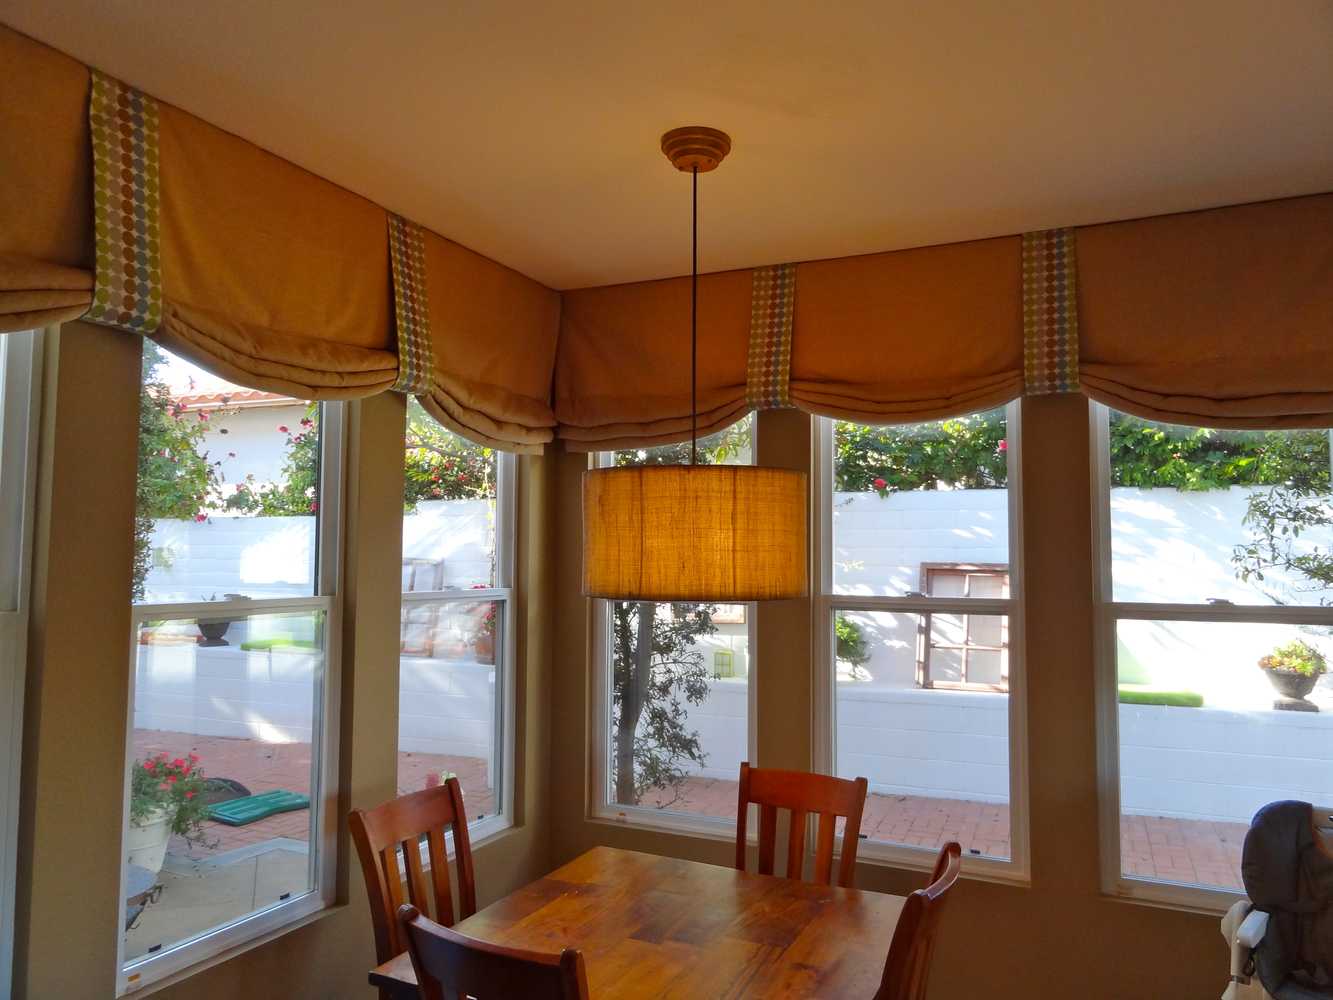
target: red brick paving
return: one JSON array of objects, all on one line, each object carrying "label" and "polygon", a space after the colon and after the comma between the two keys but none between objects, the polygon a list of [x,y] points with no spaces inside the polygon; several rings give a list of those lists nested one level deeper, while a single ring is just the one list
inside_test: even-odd
[{"label": "red brick paving", "polygon": [[[1240,854],[1247,825],[1236,823],[1209,822],[1141,816],[1122,816],[1121,823],[1122,862],[1126,875],[1241,889]],[[950,840],[958,840],[965,850],[991,857],[1007,858],[1011,855],[1008,806],[940,798],[870,794],[866,803],[861,830],[867,838],[935,849]],[[690,778],[674,791],[650,794],[643,804],[683,812],[731,818],[735,815],[737,782],[720,779]]]},{"label": "red brick paving", "polygon": [[[310,787],[311,747],[304,743],[269,743],[262,740],[193,735],[188,733],[153,730],[135,730],[134,737],[135,757],[140,759],[164,750],[173,757],[193,752],[199,755],[201,768],[208,777],[234,779],[246,787],[252,794],[279,788],[308,795]],[[427,787],[428,776],[455,773],[459,778],[468,811],[473,818],[490,813],[495,807],[494,791],[486,786],[487,762],[483,759],[434,754],[399,753],[398,794]],[[200,860],[216,854],[281,837],[304,842],[309,840],[309,810],[295,810],[238,827],[211,822],[204,823],[209,846],[190,848],[180,837],[173,837],[168,850]]]},{"label": "red brick paving", "polygon": [[[1126,874],[1240,889],[1240,853],[1247,825],[1125,815],[1121,819],[1122,862]],[[1010,850],[1008,806],[939,798],[871,794],[867,799],[861,831],[870,839],[933,848],[957,839],[965,849],[990,857],[1008,858]],[[196,752],[207,775],[237,779],[253,793],[279,788],[308,794],[311,746],[301,743],[275,743],[161,731],[135,731],[136,758],[165,750],[174,757]],[[491,813],[496,799],[486,782],[487,761],[477,758],[417,753],[399,753],[398,794],[426,788],[435,776],[452,772],[459,776],[468,810],[474,818]],[[737,782],[695,776],[671,792],[650,793],[643,804],[674,811],[729,818],[735,815]],[[207,833],[219,852],[283,837],[305,842],[309,834],[309,811],[300,809],[238,828],[208,822]],[[175,837],[170,850],[185,854],[186,846]],[[191,856],[206,857],[213,851],[195,849]]]}]

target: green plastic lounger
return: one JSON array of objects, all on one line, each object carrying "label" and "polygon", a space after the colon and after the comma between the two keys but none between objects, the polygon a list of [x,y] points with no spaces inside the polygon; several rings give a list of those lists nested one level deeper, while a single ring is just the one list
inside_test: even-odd
[{"label": "green plastic lounger", "polygon": [[217,803],[209,807],[209,816],[212,820],[231,826],[243,826],[275,814],[309,807],[309,797],[285,790],[274,790]]}]

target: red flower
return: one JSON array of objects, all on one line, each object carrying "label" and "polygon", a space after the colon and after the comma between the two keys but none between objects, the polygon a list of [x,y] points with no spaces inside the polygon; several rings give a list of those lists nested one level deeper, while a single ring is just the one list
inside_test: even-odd
[{"label": "red flower", "polygon": [[178,757],[171,762],[174,767],[181,768],[185,766],[185,762],[184,759]]},{"label": "red flower", "polygon": [[200,422],[207,422],[209,418],[207,412],[200,410],[202,411],[198,411],[198,418]]},{"label": "red flower", "polygon": [[318,501],[313,501],[312,499],[310,506],[310,510],[313,512],[318,512]]},{"label": "red flower", "polygon": [[886,481],[882,478],[876,478],[873,482],[873,486],[878,490],[882,490],[886,488]]},{"label": "red flower", "polygon": [[188,800],[193,798],[196,793],[192,791],[188,791],[184,793],[184,798]]},{"label": "red flower", "polygon": [[285,425],[279,425],[277,429],[280,432],[285,434],[289,432],[289,428]]},{"label": "red flower", "polygon": [[187,755],[192,762],[196,762],[201,758],[195,753],[192,752]]},{"label": "red flower", "polygon": [[155,762],[152,760],[144,761],[143,766],[145,770],[151,772],[155,770]]},{"label": "red flower", "polygon": [[170,789],[170,784],[164,782],[159,785],[159,790],[166,791]]},{"label": "red flower", "polygon": [[199,513],[195,515],[194,520],[197,523],[201,523],[207,521],[207,516],[203,513]]},{"label": "red flower", "polygon": [[166,776],[165,781],[169,784],[174,784],[178,779],[177,775],[170,774]]},{"label": "red flower", "polygon": [[997,446],[997,450],[999,453],[1003,453],[1007,452],[1007,439],[1001,439]]}]

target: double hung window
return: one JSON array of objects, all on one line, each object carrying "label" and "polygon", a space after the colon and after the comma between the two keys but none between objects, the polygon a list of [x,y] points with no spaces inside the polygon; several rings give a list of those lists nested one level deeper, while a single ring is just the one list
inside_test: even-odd
[{"label": "double hung window", "polygon": [[[753,605],[661,603],[599,600],[594,602],[594,816],[609,820],[727,836],[734,832],[739,764],[752,757]],[[749,418],[698,442],[700,464],[750,464],[753,453],[753,420]],[[689,442],[596,455],[598,465],[614,466],[686,464],[689,460]]]},{"label": "double hung window", "polygon": [[400,795],[430,787],[455,775],[460,782],[474,839],[508,825],[512,816],[513,662],[514,456],[472,443],[440,426],[414,399],[409,404],[406,436],[400,651],[400,696],[397,776]]},{"label": "double hung window", "polygon": [[1017,406],[930,423],[876,427],[822,419],[816,422],[815,462],[817,517],[817,746],[823,768],[841,777],[869,779],[859,856],[927,868],[943,842],[959,840],[971,871],[1000,878],[1023,878],[1026,872],[1019,574],[1018,569]]},{"label": "double hung window", "polygon": [[230,385],[145,340],[143,358],[130,648],[131,692],[127,750],[121,905],[116,932],[121,942],[120,991],[132,990],[322,908],[333,900],[337,798],[338,580],[344,442],[342,404],[319,404]]},{"label": "double hung window", "polygon": [[1242,889],[1240,859],[1244,836],[1254,812],[1271,800],[1296,799],[1333,807],[1333,688],[1327,671],[1333,652],[1333,503],[1328,430],[1226,431],[1154,423],[1098,406],[1093,411],[1099,566],[1099,713],[1104,883],[1112,893],[1206,908],[1222,908]]}]

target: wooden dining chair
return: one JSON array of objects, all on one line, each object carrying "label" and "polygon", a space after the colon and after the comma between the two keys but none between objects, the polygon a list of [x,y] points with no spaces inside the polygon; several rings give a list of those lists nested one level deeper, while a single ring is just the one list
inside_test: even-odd
[{"label": "wooden dining chair", "polygon": [[[443,925],[453,925],[455,914],[444,834],[446,826],[452,831],[458,886],[458,920],[476,912],[476,894],[466,814],[459,780],[451,776],[443,784],[397,798],[369,810],[352,810],[349,823],[365,879],[371,907],[378,963],[386,962],[408,949],[406,939],[397,917],[398,908],[408,901]],[[429,908],[427,875],[423,867],[420,844],[423,838],[427,841],[430,866],[429,883],[434,899],[434,910]],[[403,876],[399,861],[400,851],[406,870],[407,899],[404,899]]]},{"label": "wooden dining chair", "polygon": [[852,886],[863,809],[869,783],[863,776],[852,780],[805,772],[754,768],[744,761],[740,766],[738,799],[735,867],[742,872],[746,869],[748,809],[750,802],[760,806],[758,873],[774,875],[777,815],[778,808],[790,810],[786,876],[797,880],[802,877],[808,815],[812,813],[819,815],[812,882],[831,885],[836,820],[845,817],[837,884],[846,887]]},{"label": "wooden dining chair", "polygon": [[949,892],[958,879],[961,865],[961,846],[956,842],[949,842],[939,851],[929,886],[910,893],[903,908],[893,935],[880,987],[873,1000],[924,1000],[941,916]]},{"label": "wooden dining chair", "polygon": [[527,1000],[587,1000],[589,993],[582,952],[567,948],[558,954],[534,952],[502,946],[478,940],[443,926],[423,916],[414,905],[405,904],[398,909],[398,919],[403,929],[422,1000],[454,1000],[465,997],[486,1000],[523,997]]}]

